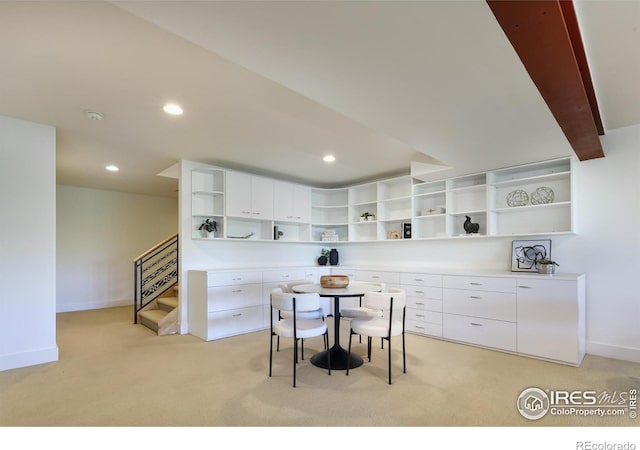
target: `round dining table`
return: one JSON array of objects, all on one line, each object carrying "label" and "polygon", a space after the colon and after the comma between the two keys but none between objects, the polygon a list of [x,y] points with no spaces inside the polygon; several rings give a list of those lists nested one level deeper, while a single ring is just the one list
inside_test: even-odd
[{"label": "round dining table", "polygon": [[340,298],[361,297],[367,292],[373,292],[382,290],[379,285],[362,282],[356,283],[351,283],[347,286],[343,288],[325,288],[318,284],[304,284],[291,287],[295,292],[302,293],[317,293],[322,297],[329,297],[334,299],[334,345],[330,348],[315,354],[311,358],[311,363],[316,366],[324,368],[328,368],[328,358],[330,353],[331,370],[346,370],[348,364],[350,369],[358,367],[363,364],[363,359],[359,356],[353,353],[349,359],[348,355],[348,351],[340,346]]}]

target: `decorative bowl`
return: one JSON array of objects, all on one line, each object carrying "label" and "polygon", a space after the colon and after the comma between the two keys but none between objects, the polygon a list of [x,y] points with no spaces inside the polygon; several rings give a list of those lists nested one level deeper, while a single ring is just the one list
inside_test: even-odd
[{"label": "decorative bowl", "polygon": [[325,275],[320,277],[320,283],[323,288],[343,288],[349,286],[349,277],[345,275]]}]

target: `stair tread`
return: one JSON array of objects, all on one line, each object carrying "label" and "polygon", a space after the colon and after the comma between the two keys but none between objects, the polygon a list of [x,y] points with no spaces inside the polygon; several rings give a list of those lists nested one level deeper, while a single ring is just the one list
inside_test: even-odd
[{"label": "stair tread", "polygon": [[178,298],[176,297],[160,297],[162,298],[158,298],[158,303],[159,305],[163,305],[171,308],[172,309],[177,307],[178,305]]},{"label": "stair tread", "polygon": [[168,312],[163,310],[157,309],[153,309],[151,310],[145,310],[140,312],[139,315],[142,318],[144,318],[153,322],[158,322],[165,317],[168,313]]}]

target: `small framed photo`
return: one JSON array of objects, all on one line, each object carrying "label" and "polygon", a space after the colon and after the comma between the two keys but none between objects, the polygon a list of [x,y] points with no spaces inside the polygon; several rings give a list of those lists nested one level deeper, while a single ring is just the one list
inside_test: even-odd
[{"label": "small framed photo", "polygon": [[403,238],[406,239],[411,239],[411,223],[403,223]]},{"label": "small framed photo", "polygon": [[512,240],[511,271],[516,272],[538,272],[538,262],[543,259],[551,259],[551,240]]}]

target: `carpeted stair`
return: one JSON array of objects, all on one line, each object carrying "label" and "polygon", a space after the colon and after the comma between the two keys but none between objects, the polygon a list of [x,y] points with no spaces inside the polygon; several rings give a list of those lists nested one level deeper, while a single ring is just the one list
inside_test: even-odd
[{"label": "carpeted stair", "polygon": [[138,314],[139,323],[153,330],[159,335],[177,334],[178,304],[178,286],[174,286],[173,290],[176,296],[170,297],[159,297],[149,308],[142,311]]}]

